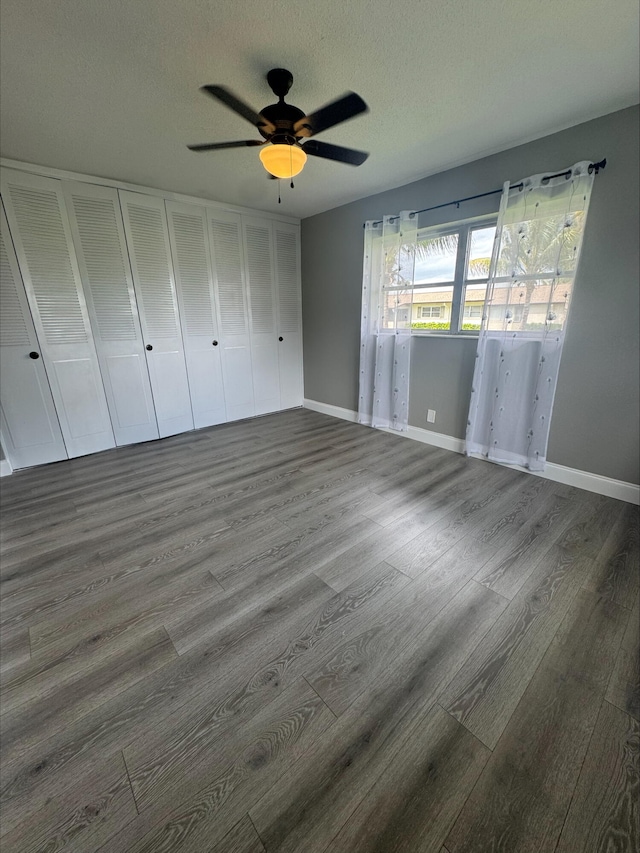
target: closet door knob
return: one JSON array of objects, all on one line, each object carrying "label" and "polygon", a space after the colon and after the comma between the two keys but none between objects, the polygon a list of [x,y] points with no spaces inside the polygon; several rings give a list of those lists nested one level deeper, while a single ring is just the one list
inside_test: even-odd
[{"label": "closet door knob", "polygon": [[281,336],[277,339],[281,342],[283,341],[283,337]]},{"label": "closet door knob", "polygon": [[33,351],[29,353],[29,356],[30,358],[35,360],[39,358],[40,357],[38,352]]},{"label": "closet door knob", "polygon": [[153,346],[149,344],[146,345],[146,350],[149,351],[151,351],[153,348]]},{"label": "closet door knob", "polygon": [[215,339],[212,343],[213,347],[218,346],[218,341],[216,340]]}]

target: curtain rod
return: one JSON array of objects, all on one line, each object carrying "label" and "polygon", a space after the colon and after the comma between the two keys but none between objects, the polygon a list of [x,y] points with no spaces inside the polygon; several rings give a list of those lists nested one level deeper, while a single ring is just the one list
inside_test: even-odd
[{"label": "curtain rod", "polygon": [[[412,217],[419,214],[454,205],[458,207],[461,203],[504,192],[502,187],[494,190],[467,197],[441,204],[419,210],[410,212],[409,216]],[[605,157],[597,163],[590,163],[588,169],[590,175],[594,170],[596,175],[599,174],[600,169],[604,169],[607,162]],[[554,178],[571,175],[571,170],[567,170],[562,172],[546,176],[542,180],[545,182]],[[510,189],[517,189],[524,186],[523,182],[510,185]],[[383,220],[373,221],[373,226],[381,224]],[[395,216],[388,221],[395,221],[401,217]]]}]

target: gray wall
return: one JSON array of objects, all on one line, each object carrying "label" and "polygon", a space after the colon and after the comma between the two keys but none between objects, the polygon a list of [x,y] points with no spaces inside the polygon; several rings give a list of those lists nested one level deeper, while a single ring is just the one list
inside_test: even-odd
[{"label": "gray wall", "polygon": [[[607,160],[607,168],[596,178],[560,372],[548,452],[548,461],[633,483],[640,482],[638,442],[639,406],[639,335],[638,234],[640,230],[639,203],[639,108],[635,106],[393,190],[377,194],[302,221],[302,271],[305,380],[305,397],[352,410],[357,408],[363,221],[408,209],[418,209],[490,190],[534,173],[557,171],[580,160]],[[417,337],[413,339],[410,424],[460,438],[464,437],[476,342],[467,340]],[[421,217],[419,226],[497,211],[498,196]],[[437,424],[426,424],[426,408],[437,409]]]}]

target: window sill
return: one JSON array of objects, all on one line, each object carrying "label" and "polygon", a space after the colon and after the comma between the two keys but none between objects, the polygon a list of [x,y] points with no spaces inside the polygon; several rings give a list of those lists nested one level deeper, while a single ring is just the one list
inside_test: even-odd
[{"label": "window sill", "polygon": [[422,332],[418,330],[412,331],[412,337],[431,338],[459,339],[466,340],[478,340],[479,336],[479,333],[459,334],[451,334],[443,332]]}]

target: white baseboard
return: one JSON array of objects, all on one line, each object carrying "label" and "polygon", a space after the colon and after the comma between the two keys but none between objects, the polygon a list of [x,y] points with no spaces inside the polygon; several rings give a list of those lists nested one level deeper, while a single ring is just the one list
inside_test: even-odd
[{"label": "white baseboard", "polygon": [[541,476],[554,481],[579,488],[638,505],[640,504],[640,486],[630,483],[553,463],[547,462],[545,471],[540,473]]},{"label": "white baseboard", "polygon": [[336,406],[305,398],[303,404],[305,408],[338,418],[357,423],[358,419],[357,412]]},{"label": "white baseboard", "polygon": [[412,439],[444,449],[459,453],[464,453],[465,445],[464,440],[451,436],[433,431],[409,425],[406,435]]},{"label": "white baseboard", "polygon": [[[510,465],[506,463],[494,463],[549,480],[634,504],[640,504],[640,486],[630,483],[583,471],[547,461],[544,471],[531,471],[519,465]],[[480,454],[470,454],[475,458],[482,459]]]},{"label": "white baseboard", "polygon": [[7,476],[11,474],[13,470],[10,462],[6,459],[2,459],[0,462],[0,477]]},{"label": "white baseboard", "polygon": [[[547,462],[545,472],[531,472],[519,466],[506,466],[556,482],[600,494],[637,505],[640,504],[640,486],[627,482],[549,462]],[[418,427],[409,426],[407,431],[403,433],[389,429],[383,431],[402,437],[408,438],[455,452],[465,453],[465,441],[445,434],[438,433]],[[357,423],[357,412],[317,401],[304,399],[304,407],[324,414]]]}]

